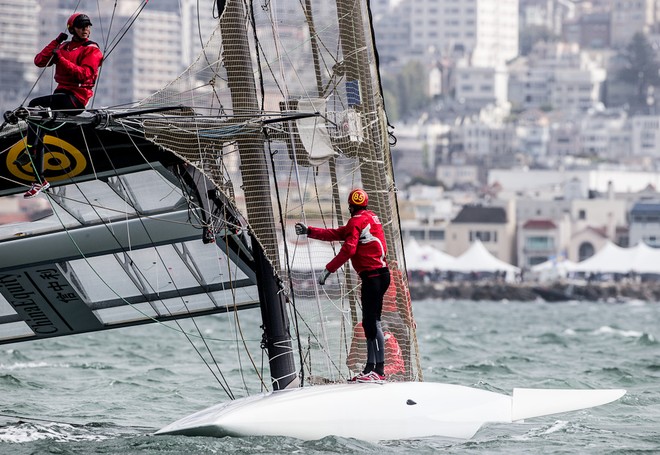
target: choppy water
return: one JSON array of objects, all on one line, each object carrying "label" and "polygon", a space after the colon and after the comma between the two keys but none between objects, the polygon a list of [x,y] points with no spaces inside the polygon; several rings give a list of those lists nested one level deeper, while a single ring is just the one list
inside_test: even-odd
[{"label": "choppy water", "polygon": [[[154,436],[150,433],[179,418],[225,399],[201,361],[195,356],[180,335],[162,327],[151,326],[0,347],[0,454],[203,454],[226,453],[257,454],[280,453],[406,453],[571,454],[660,453],[660,304],[641,302],[624,303],[546,303],[423,301],[414,304],[424,369],[425,380],[467,385],[509,394],[514,387],[585,388],[627,388],[628,394],[615,403],[592,409],[530,420],[520,425],[490,425],[483,428],[472,441],[463,442],[429,439],[372,444],[350,439],[331,437],[309,442],[288,438],[263,437],[245,438],[194,438],[174,436]],[[208,318],[206,331],[219,338],[220,327],[214,327],[214,319]],[[252,336],[258,340],[257,332],[252,328]],[[228,375],[238,375],[237,367]]]}]

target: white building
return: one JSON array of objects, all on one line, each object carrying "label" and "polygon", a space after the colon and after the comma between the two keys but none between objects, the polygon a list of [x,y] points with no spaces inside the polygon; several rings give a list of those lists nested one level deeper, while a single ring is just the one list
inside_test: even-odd
[{"label": "white building", "polygon": [[492,67],[458,66],[455,71],[455,98],[469,107],[479,108],[490,104],[503,105],[508,102],[508,73],[504,67],[496,68]]},{"label": "white building", "polygon": [[436,180],[451,188],[457,185],[470,185],[477,188],[480,184],[479,179],[479,168],[474,165],[438,165],[436,168]]},{"label": "white building", "polygon": [[660,157],[660,116],[635,116],[630,119],[631,129],[631,154],[635,156],[643,156]]},{"label": "white building", "polygon": [[3,111],[15,108],[22,103],[37,76],[37,68],[33,65],[33,60],[38,41],[38,34],[33,32],[39,28],[39,3],[35,0],[0,0],[0,61],[0,88],[0,107]]},{"label": "white building", "polygon": [[518,0],[475,0],[470,2],[451,0],[418,0],[413,3],[411,14],[411,46],[419,53],[435,52],[445,55],[460,55],[471,56],[471,65],[482,67],[498,67],[518,55]]},{"label": "white building", "polygon": [[643,201],[634,205],[631,211],[630,228],[630,244],[634,246],[639,242],[643,242],[653,247],[660,248],[660,203],[657,201]]},{"label": "white building", "polygon": [[555,110],[575,111],[583,112],[600,104],[602,87],[606,77],[606,72],[601,61],[597,57],[582,51],[577,44],[557,43],[539,43],[534,48],[533,52],[529,57],[517,59],[509,64],[509,99],[514,106],[525,109],[534,108],[551,108]]},{"label": "white building", "polygon": [[606,77],[606,72],[604,68],[584,65],[586,67],[573,69],[569,68],[557,68],[554,74],[554,80],[551,85],[550,98],[550,104],[552,108],[565,111],[584,112],[600,103],[602,87]]},{"label": "white building", "polygon": [[514,140],[515,132],[512,124],[508,124],[491,119],[482,115],[478,117],[465,118],[461,124],[452,127],[452,142],[461,144],[462,150],[467,156],[481,158],[488,157],[492,158],[504,155],[512,151]]},{"label": "white building", "polygon": [[579,192],[572,191],[573,195],[584,199],[588,198],[589,191],[596,191],[603,194],[613,191],[619,193],[625,193],[640,192],[646,189],[649,185],[655,188],[660,188],[660,173],[654,172],[638,172],[602,169],[580,170],[540,170],[518,169],[493,169],[488,172],[488,184],[491,185],[496,182],[502,186],[502,192],[499,197],[506,199],[508,194],[512,197],[519,196],[542,197],[549,195],[562,195],[566,187],[577,188],[575,182],[579,183]]},{"label": "white building", "polygon": [[579,153],[586,156],[597,156],[619,160],[631,155],[632,151],[630,147],[621,147],[630,142],[625,140],[620,136],[623,132],[628,130],[626,126],[628,123],[627,115],[622,111],[606,111],[585,116],[580,123],[580,131],[576,133],[579,138]]}]

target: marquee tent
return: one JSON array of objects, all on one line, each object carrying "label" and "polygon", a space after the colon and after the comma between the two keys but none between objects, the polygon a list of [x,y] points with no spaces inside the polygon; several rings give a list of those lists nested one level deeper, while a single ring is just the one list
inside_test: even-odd
[{"label": "marquee tent", "polygon": [[539,281],[551,281],[560,278],[565,278],[575,269],[576,263],[563,257],[553,258],[542,263],[530,267],[530,271],[536,276]]},{"label": "marquee tent", "polygon": [[430,245],[420,245],[416,240],[412,239],[406,244],[404,249],[405,253],[407,268],[411,271],[421,271],[430,272],[438,270],[445,270],[449,269],[456,259],[452,256]]},{"label": "marquee tent", "polygon": [[512,280],[515,274],[521,270],[519,268],[497,258],[489,252],[480,240],[476,240],[465,252],[456,259],[449,269],[456,272],[468,273],[473,272],[506,272],[507,280]]},{"label": "marquee tent", "polygon": [[651,247],[641,241],[635,247],[631,249],[632,257],[632,266],[631,271],[641,274],[660,274],[660,249]]},{"label": "marquee tent", "polygon": [[626,274],[631,272],[643,274],[660,274],[660,249],[653,248],[641,242],[632,248],[623,248],[618,246],[611,242],[608,243],[591,257],[575,265],[573,271],[577,272],[592,273],[615,273]]}]

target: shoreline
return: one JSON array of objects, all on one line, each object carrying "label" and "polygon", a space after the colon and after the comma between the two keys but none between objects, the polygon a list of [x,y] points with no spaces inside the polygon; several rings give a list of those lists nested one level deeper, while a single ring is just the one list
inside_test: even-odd
[{"label": "shoreline", "polygon": [[632,300],[640,300],[652,302],[660,301],[660,282],[594,282],[590,283],[582,282],[573,283],[567,282],[560,282],[544,284],[540,283],[467,282],[442,282],[438,283],[409,283],[412,300],[439,299],[471,300],[478,301],[486,300],[499,301],[505,300],[514,301],[543,301],[548,302],[581,301],[625,302]]}]

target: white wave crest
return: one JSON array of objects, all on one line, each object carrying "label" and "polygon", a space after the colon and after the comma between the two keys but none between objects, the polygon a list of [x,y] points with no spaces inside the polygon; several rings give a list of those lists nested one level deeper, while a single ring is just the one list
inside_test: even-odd
[{"label": "white wave crest", "polygon": [[635,338],[639,338],[643,336],[644,332],[635,331],[631,330],[626,330],[616,329],[612,327],[608,326],[603,326],[593,332],[593,334],[597,335],[602,334],[611,334],[620,336],[625,337]]},{"label": "white wave crest", "polygon": [[10,371],[15,370],[32,369],[36,368],[53,367],[57,367],[61,368],[70,366],[66,364],[52,364],[42,361],[37,362],[18,362],[10,364],[4,364],[0,363],[0,371],[5,370]]},{"label": "white wave crest", "polygon": [[10,425],[0,428],[0,441],[10,443],[22,443],[48,439],[60,442],[69,441],[98,441],[107,439],[111,436],[90,433],[83,429],[68,424],[56,423],[42,424],[20,423],[15,425]]}]

